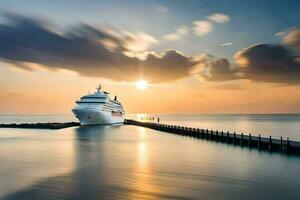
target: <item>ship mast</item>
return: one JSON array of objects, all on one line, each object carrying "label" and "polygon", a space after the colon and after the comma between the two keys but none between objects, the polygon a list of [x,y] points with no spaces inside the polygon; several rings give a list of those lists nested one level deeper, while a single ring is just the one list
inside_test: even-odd
[{"label": "ship mast", "polygon": [[97,93],[100,93],[101,88],[101,84],[99,84],[98,88],[95,89],[97,89]]}]

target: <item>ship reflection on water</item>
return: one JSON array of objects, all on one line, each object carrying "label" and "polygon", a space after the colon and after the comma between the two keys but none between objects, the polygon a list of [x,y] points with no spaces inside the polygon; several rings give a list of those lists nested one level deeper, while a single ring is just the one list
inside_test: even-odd
[{"label": "ship reflection on water", "polygon": [[[29,183],[20,189],[0,194],[1,199],[17,199],[21,200],[32,199],[137,199],[237,199],[281,199],[286,198],[299,199],[300,195],[298,189],[300,185],[299,180],[300,158],[276,154],[271,154],[214,143],[159,132],[141,127],[129,126],[84,126],[77,128],[73,128],[42,134],[46,135],[52,135],[38,143],[41,148],[55,139],[56,149],[47,148],[47,155],[40,156],[54,157],[58,150],[65,148],[68,142],[68,148],[74,148],[70,153],[63,154],[59,159],[70,160],[72,168],[68,171],[63,173],[36,179],[33,183]],[[47,166],[30,166],[20,162],[18,167],[29,168],[33,171],[37,168],[47,168]],[[20,138],[16,145],[24,145],[35,138]],[[5,162],[14,162],[14,157],[12,157]],[[0,147],[1,152],[6,149]],[[4,161],[1,155],[0,161]]]}]

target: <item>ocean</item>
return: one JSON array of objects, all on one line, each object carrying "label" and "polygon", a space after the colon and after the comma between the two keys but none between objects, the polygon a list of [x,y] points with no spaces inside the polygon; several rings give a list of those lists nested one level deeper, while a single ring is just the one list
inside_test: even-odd
[{"label": "ocean", "polygon": [[[98,126],[75,127],[58,130],[14,129],[0,128],[0,199],[16,199],[20,200],[33,199],[129,199],[256,199],[300,199],[300,157],[251,149],[171,134],[135,126]],[[194,127],[258,134],[275,137],[283,136],[295,140],[300,140],[300,115],[159,115],[161,123],[184,125]],[[26,116],[0,115],[0,123],[43,122],[65,122],[76,120],[70,115],[30,115]],[[154,115],[127,115],[128,118],[138,119],[151,117]]]}]

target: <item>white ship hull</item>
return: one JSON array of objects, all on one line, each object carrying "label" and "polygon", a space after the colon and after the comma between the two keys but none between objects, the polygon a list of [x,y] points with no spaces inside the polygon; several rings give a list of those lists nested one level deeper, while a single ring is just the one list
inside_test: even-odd
[{"label": "white ship hull", "polygon": [[72,111],[78,120],[79,120],[81,125],[87,125],[106,124],[116,124],[120,123],[120,124],[124,122],[124,116],[115,116],[110,112],[93,110],[91,109],[76,109],[76,108],[72,110]]},{"label": "white ship hull", "polygon": [[104,91],[101,91],[101,86],[100,84],[95,93],[82,96],[76,103],[75,107],[72,111],[77,119],[79,120],[81,125],[85,125],[108,124],[115,124],[124,122],[124,116],[125,112],[121,102],[118,101],[116,95],[113,100],[109,97],[108,93]]}]

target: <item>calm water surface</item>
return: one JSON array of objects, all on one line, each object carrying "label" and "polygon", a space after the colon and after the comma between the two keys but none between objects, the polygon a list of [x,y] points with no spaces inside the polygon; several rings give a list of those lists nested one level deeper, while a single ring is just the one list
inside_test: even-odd
[{"label": "calm water surface", "polygon": [[22,200],[31,199],[98,199],[300,199],[300,157],[282,155],[275,153],[261,152],[224,144],[164,133],[136,126],[87,126],[85,127],[71,128],[56,130],[0,129],[0,199],[18,199]]}]

